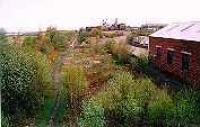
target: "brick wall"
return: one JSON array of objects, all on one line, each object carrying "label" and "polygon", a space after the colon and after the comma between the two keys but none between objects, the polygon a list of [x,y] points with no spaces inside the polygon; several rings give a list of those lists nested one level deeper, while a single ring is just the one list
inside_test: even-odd
[{"label": "brick wall", "polygon": [[[149,44],[149,55],[153,64],[157,67],[161,69],[163,71],[165,71],[176,77],[177,77],[182,80],[189,82],[190,84],[195,86],[196,85],[200,86],[200,42],[195,42],[179,40],[162,38],[154,37],[150,37]],[[182,70],[182,55],[183,55],[182,51],[186,51],[190,53],[191,53],[190,58],[189,69],[187,72]],[[171,64],[167,64],[167,53],[169,49],[174,49],[174,56],[173,63]],[[156,55],[158,46],[159,47],[161,47],[162,51],[160,58],[159,60]]]}]

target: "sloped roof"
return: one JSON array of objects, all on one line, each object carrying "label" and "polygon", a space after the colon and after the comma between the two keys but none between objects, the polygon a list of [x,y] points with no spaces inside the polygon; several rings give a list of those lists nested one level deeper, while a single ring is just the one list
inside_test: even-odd
[{"label": "sloped roof", "polygon": [[200,21],[196,21],[198,22],[190,22],[180,23],[176,23],[169,25],[150,35],[152,37],[158,37],[167,38],[178,39],[191,41],[200,42]]}]

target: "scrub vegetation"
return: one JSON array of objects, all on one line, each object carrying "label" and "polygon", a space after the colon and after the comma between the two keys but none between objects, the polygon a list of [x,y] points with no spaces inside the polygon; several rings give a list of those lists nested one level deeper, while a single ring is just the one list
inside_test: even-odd
[{"label": "scrub vegetation", "polygon": [[125,43],[115,40],[117,39],[109,38],[102,44],[103,31],[96,29],[90,32],[84,31],[74,32],[76,31],[59,31],[54,27],[50,27],[44,32],[39,32],[37,36],[30,36],[24,37],[22,44],[9,43],[9,41],[5,35],[0,35],[0,74],[1,96],[1,123],[3,127],[11,126],[36,126],[40,127],[53,126],[69,126],[92,127],[130,127],[134,126],[143,127],[149,126],[150,127],[167,127],[175,126],[179,127],[196,126],[200,126],[200,91],[192,88],[182,88],[175,90],[157,83],[148,73],[150,67],[148,57],[144,56],[136,57],[131,55],[129,46]]}]

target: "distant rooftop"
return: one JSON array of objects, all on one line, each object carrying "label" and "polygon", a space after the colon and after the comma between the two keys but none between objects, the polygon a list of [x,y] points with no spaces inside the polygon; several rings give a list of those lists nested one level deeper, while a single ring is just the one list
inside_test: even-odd
[{"label": "distant rooftop", "polygon": [[156,37],[169,38],[185,40],[192,41],[200,42],[200,21],[195,21],[197,22],[191,22],[179,23],[175,23],[167,26],[160,30],[156,32],[149,36]]}]

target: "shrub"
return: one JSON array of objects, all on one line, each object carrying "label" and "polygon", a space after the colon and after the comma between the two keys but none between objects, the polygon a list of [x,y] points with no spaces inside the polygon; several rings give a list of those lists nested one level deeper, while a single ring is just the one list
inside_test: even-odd
[{"label": "shrub", "polygon": [[46,99],[45,97],[44,103],[40,110],[39,111],[35,121],[35,125],[38,127],[43,127],[48,126],[49,122],[48,124],[50,118],[52,114],[52,110],[54,107],[56,102],[55,101],[53,97],[47,97]]},{"label": "shrub", "polygon": [[167,126],[168,123],[173,119],[175,106],[173,103],[173,101],[171,97],[169,96],[165,90],[157,90],[155,94],[152,97],[149,103],[148,107],[148,111],[149,121],[152,126]]},{"label": "shrub", "polygon": [[123,36],[123,32],[117,31],[109,31],[105,32],[104,30],[103,35],[104,36],[107,38],[115,38],[113,37]]},{"label": "shrub", "polygon": [[115,43],[112,48],[111,52],[112,52],[114,58],[118,64],[124,64],[128,63],[128,60],[130,56],[130,51],[128,45],[121,43]]},{"label": "shrub", "polygon": [[4,46],[8,45],[8,38],[4,35],[0,35],[0,46]]},{"label": "shrub", "polygon": [[76,31],[71,30],[68,30],[64,31],[59,31],[60,35],[63,36],[64,36],[66,42],[68,42],[75,38],[77,33],[76,32]]},{"label": "shrub", "polygon": [[36,50],[32,50],[28,48],[23,48],[22,51],[23,49],[22,53],[23,52],[31,57],[32,57],[33,61],[32,61],[35,65],[37,68],[37,84],[40,85],[38,84],[42,85],[42,91],[45,96],[50,96],[52,93],[51,92],[53,88],[54,90],[53,86],[52,81],[53,83],[52,78],[52,70],[50,64],[50,63],[45,55],[44,55]]},{"label": "shrub", "polygon": [[144,71],[148,71],[149,67],[149,62],[148,57],[141,55],[143,56],[136,57],[138,58],[134,57],[130,57],[129,62],[133,68],[136,68]]},{"label": "shrub", "polygon": [[77,38],[79,44],[82,44],[84,41],[86,44],[87,39],[89,35],[88,36],[88,32],[80,30]]},{"label": "shrub", "polygon": [[154,85],[150,79],[146,78],[140,78],[142,79],[137,79],[134,81],[134,85],[133,83],[131,87],[131,92],[129,94],[129,98],[136,99],[139,104],[141,107],[145,107],[146,103],[148,103],[148,102],[152,95],[153,96],[155,94],[156,90],[157,90],[155,85]]},{"label": "shrub", "polygon": [[181,90],[175,95],[175,99],[176,109],[174,119],[172,123],[173,125],[188,126],[195,125],[199,125],[200,123],[199,118],[200,120],[200,107],[199,109],[200,101],[200,93],[197,89],[197,91],[193,90]]},{"label": "shrub", "polygon": [[61,34],[60,32],[57,32],[55,37],[55,41],[53,45],[55,49],[60,49],[58,50],[64,49],[67,42],[67,40],[65,34]]},{"label": "shrub", "polygon": [[93,28],[95,29],[91,29],[93,30],[89,33],[90,36],[95,37],[102,38],[103,34],[101,29]]},{"label": "shrub", "polygon": [[134,36],[131,34],[129,34],[126,39],[126,42],[131,45],[135,36]]},{"label": "shrub", "polygon": [[76,65],[72,65],[70,66],[65,66],[63,70],[63,74],[64,72],[62,79],[63,84],[64,88],[65,89],[67,94],[68,94],[70,98],[78,98],[80,96],[81,92],[83,92],[87,87],[87,82],[86,80],[85,73],[82,67],[74,66]]},{"label": "shrub", "polygon": [[149,61],[147,56],[140,56],[138,60],[138,66],[143,69],[146,70],[148,69],[149,65]]},{"label": "shrub", "polygon": [[108,88],[103,92],[99,93],[96,97],[92,98],[97,103],[102,105],[105,109],[106,118],[113,119],[114,119],[119,122],[117,124],[127,125],[132,123],[133,122],[139,123],[138,119],[141,119],[142,115],[145,110],[146,102],[148,105],[148,102],[150,98],[154,93],[155,95],[156,88],[153,84],[149,79],[135,79],[130,73],[121,71],[117,71],[108,82]]},{"label": "shrub", "polygon": [[5,117],[4,113],[1,111],[1,126],[4,127],[9,127],[9,121],[8,117]]},{"label": "shrub", "polygon": [[45,44],[42,44],[40,50],[43,54],[47,55],[53,52],[54,51],[54,47],[51,45],[47,43],[43,43]]},{"label": "shrub", "polygon": [[[146,77],[140,78],[134,78],[130,73],[122,71],[118,71],[114,73],[113,78],[108,81],[108,88],[105,89],[105,91],[100,93],[96,96],[92,98],[96,103],[101,104],[104,108],[105,110],[106,120],[110,122],[109,124],[114,124],[113,126],[119,124],[123,126],[140,125],[142,120],[143,121],[147,121],[148,117],[150,125],[168,125],[172,122],[174,114],[175,108],[172,98],[168,95],[166,91],[158,89],[150,79]],[[115,123],[113,123],[110,121],[115,121]]]},{"label": "shrub", "polygon": [[24,116],[25,117],[30,117],[36,113],[42,103],[43,98],[43,94],[47,94],[44,92],[47,87],[50,86],[51,78],[49,71],[47,67],[46,59],[45,59],[38,54],[31,52],[30,54],[31,50],[30,49],[28,53],[24,49],[11,47],[10,46],[0,50],[0,79],[2,103],[2,110],[4,111],[5,115],[11,117],[11,121],[13,121],[18,120],[17,121]]},{"label": "shrub", "polygon": [[135,40],[135,38],[139,36],[139,33],[135,31],[133,31],[127,36],[126,41],[128,44],[132,45],[132,44]]},{"label": "shrub", "polygon": [[50,53],[54,50],[54,47],[50,44],[47,36],[46,36],[41,32],[40,32],[37,37],[36,40],[36,46],[39,51],[46,55]]},{"label": "shrub", "polygon": [[112,48],[113,50],[114,44],[117,42],[113,39],[108,39],[105,43],[105,45],[104,46],[108,53],[112,53]]},{"label": "shrub", "polygon": [[124,97],[125,99],[130,89],[130,87],[134,82],[132,77],[129,73],[125,72],[118,71],[120,72],[115,72],[115,73],[110,80],[109,80],[107,85],[109,86],[105,91],[97,95],[94,99],[95,100],[101,104],[102,104],[104,108],[109,109],[114,109],[116,105],[118,105],[121,100],[123,100]]},{"label": "shrub", "polygon": [[78,125],[81,127],[104,127],[105,125],[105,120],[104,109],[100,104],[94,103],[96,102],[89,100],[91,101],[85,102],[83,104],[83,113],[79,119],[78,120]]},{"label": "shrub", "polygon": [[55,60],[58,60],[59,56],[59,52],[56,50],[54,50],[47,55],[49,56],[47,56],[51,63],[52,64],[57,61]]},{"label": "shrub", "polygon": [[66,36],[66,33],[62,33],[58,31],[55,27],[48,27],[46,31],[46,36],[48,39],[48,43],[50,43],[55,49],[59,49],[60,50],[64,48],[66,44],[68,39],[69,38],[66,38],[70,36]]},{"label": "shrub", "polygon": [[24,47],[36,48],[36,38],[35,37],[27,36],[29,37],[25,37],[25,38],[22,45]]},{"label": "shrub", "polygon": [[[84,91],[87,87],[87,83],[85,75],[85,73],[82,67],[73,65],[68,65],[70,66],[65,66],[63,69],[62,81],[63,87],[62,94],[64,98],[63,98],[67,103],[65,105],[67,110],[68,107],[72,113],[73,111],[73,114],[78,114],[79,110],[80,112],[81,104],[81,96]],[[74,110],[75,109],[77,110]],[[83,124],[84,126],[84,123]]]},{"label": "shrub", "polygon": [[105,47],[100,44],[91,44],[90,51],[91,54],[105,54],[106,52],[106,51]]}]

